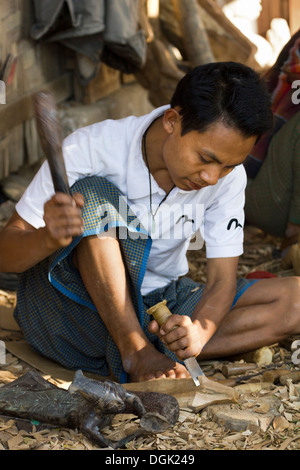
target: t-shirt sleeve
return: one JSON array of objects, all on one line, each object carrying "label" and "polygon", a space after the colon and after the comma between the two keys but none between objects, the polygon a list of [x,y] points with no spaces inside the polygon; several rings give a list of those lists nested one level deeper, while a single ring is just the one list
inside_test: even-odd
[{"label": "t-shirt sleeve", "polygon": [[44,204],[54,193],[54,189],[50,173],[48,162],[45,161],[25,191],[23,195],[16,205],[15,209],[20,216],[21,217],[35,228],[39,228],[45,226],[43,218],[44,212]]},{"label": "t-shirt sleeve", "polygon": [[243,166],[239,165],[228,175],[224,179],[212,203],[206,208],[204,216],[204,238],[206,246],[206,258],[213,258],[233,257],[240,256],[243,252],[243,243],[244,237],[243,230],[245,217],[244,216],[245,191],[246,183],[246,174]]},{"label": "t-shirt sleeve", "polygon": [[[45,226],[43,218],[44,212],[44,204],[51,198],[54,193],[54,189],[49,166],[47,161],[45,161],[25,191],[23,195],[16,205],[16,210],[21,217],[35,228],[39,228]],[[86,128],[75,132],[66,138],[63,143],[63,154],[69,185],[70,187],[79,179],[85,176],[90,176],[95,170],[93,166],[92,154],[90,142],[90,131]]]}]

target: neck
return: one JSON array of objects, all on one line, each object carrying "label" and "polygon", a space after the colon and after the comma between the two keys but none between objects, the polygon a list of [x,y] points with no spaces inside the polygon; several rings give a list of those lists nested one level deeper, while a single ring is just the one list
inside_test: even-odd
[{"label": "neck", "polygon": [[165,137],[165,132],[162,123],[163,118],[160,117],[151,124],[145,132],[143,138],[143,146],[142,148],[144,161],[149,171],[161,188],[168,192],[175,186],[169,175],[168,170],[164,162],[162,149]]}]

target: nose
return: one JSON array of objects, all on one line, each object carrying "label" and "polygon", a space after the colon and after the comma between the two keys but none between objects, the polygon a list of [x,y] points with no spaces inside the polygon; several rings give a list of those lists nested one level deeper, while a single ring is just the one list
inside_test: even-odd
[{"label": "nose", "polygon": [[207,184],[212,186],[216,184],[220,178],[220,170],[216,165],[212,165],[208,168],[204,169],[200,172],[200,176],[201,180]]}]

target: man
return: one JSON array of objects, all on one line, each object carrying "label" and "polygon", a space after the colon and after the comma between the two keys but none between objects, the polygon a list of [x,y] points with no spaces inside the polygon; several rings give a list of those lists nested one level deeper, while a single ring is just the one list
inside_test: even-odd
[{"label": "man", "polygon": [[284,238],[281,246],[282,256],[295,243],[297,243],[300,231],[300,187],[299,183],[300,173],[300,110],[295,115],[278,130],[273,137],[268,148],[267,154],[257,175],[253,180],[249,179],[245,194],[246,194],[245,211],[247,222],[258,227],[271,235]]},{"label": "man", "polygon": [[[71,368],[79,368],[105,375],[111,373],[118,381],[139,381],[162,377],[181,378],[189,375],[180,360],[192,356],[205,358],[237,353],[275,342],[299,330],[299,280],[295,278],[256,281],[236,280],[238,257],[242,253],[244,192],[246,177],[242,163],[258,138],[270,125],[271,118],[268,95],[257,74],[247,67],[233,63],[217,63],[198,67],[186,75],[178,85],[170,106],[164,106],[143,117],[102,122],[77,131],[64,141],[64,156],[73,196],[54,194],[48,167],[45,162],[16,207],[16,211],[0,235],[0,271],[21,272],[15,316],[28,342],[41,353]],[[206,243],[207,263],[207,285],[198,285],[183,275],[188,271],[186,252],[193,235],[199,229]],[[155,321],[151,321],[145,310],[163,299],[167,300],[173,315],[160,330]]]},{"label": "man", "polygon": [[248,184],[246,190],[245,216],[248,222],[259,227],[266,232],[283,238],[281,249],[283,257],[290,247],[298,241],[300,230],[300,193],[299,189],[300,165],[299,154],[300,136],[300,109],[299,90],[295,88],[300,78],[300,29],[293,36],[283,49],[273,67],[266,73],[266,77],[271,98],[271,105],[274,123],[271,132],[266,133],[254,147],[244,164],[248,178]]}]

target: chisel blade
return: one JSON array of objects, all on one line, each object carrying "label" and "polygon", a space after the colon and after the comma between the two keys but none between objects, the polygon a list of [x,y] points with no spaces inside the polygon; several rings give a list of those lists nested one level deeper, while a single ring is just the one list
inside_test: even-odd
[{"label": "chisel blade", "polygon": [[204,374],[195,357],[191,357],[191,358],[186,359],[183,361],[185,366],[190,374],[196,386],[200,386],[200,383],[198,379],[198,376],[203,376]]}]

